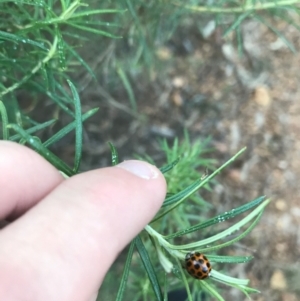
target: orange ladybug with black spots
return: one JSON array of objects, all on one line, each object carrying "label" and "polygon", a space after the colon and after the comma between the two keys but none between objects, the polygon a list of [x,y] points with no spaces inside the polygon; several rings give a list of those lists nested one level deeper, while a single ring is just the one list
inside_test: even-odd
[{"label": "orange ladybug with black spots", "polygon": [[212,267],[209,261],[205,255],[199,252],[190,252],[186,254],[185,261],[185,267],[188,273],[193,277],[197,279],[202,280],[210,276],[210,274]]}]

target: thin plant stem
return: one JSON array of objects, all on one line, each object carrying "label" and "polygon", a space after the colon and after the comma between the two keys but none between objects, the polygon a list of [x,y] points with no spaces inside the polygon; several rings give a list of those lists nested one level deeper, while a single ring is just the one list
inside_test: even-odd
[{"label": "thin plant stem", "polygon": [[262,3],[257,2],[257,3],[246,4],[246,5],[238,7],[227,7],[205,6],[201,6],[185,5],[180,3],[174,2],[173,4],[195,12],[202,13],[219,13],[228,14],[237,13],[241,13],[249,11],[266,10],[271,8],[287,6],[291,6],[297,4],[299,4],[299,0],[281,0],[283,1],[278,1]]}]

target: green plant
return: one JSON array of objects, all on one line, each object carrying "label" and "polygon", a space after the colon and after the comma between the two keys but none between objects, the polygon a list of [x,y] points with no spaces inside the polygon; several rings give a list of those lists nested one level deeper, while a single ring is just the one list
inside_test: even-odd
[{"label": "green plant", "polygon": [[103,29],[110,23],[101,21],[101,17],[106,20],[110,14],[123,12],[115,9],[91,9],[86,3],[79,1],[67,1],[1,1],[0,37],[1,47],[0,53],[1,59],[1,69],[0,98],[6,106],[10,122],[14,122],[21,126],[39,126],[39,129],[31,128],[30,132],[49,126],[51,122],[42,125],[25,115],[20,108],[17,98],[17,94],[20,90],[24,91],[35,107],[37,101],[43,97],[51,100],[59,109],[72,118],[76,115],[71,108],[73,102],[65,88],[66,81],[74,70],[74,66],[82,65],[95,80],[93,71],[76,50],[86,38],[87,33],[113,38],[117,36]]},{"label": "green plant", "polygon": [[[275,17],[291,24],[300,30],[291,13],[299,14],[297,1],[265,2],[259,5],[249,1],[244,4],[235,1],[215,2],[213,6],[204,1],[117,1],[113,4],[109,1],[103,1],[101,5],[102,9],[97,8],[96,3],[64,0],[19,1],[1,0],[0,5],[0,50],[1,60],[0,107],[2,138],[29,145],[68,177],[80,172],[83,143],[82,138],[83,122],[95,114],[99,108],[89,109],[83,114],[78,90],[82,89],[79,80],[71,79],[77,77],[73,74],[83,67],[92,80],[97,80],[96,74],[80,53],[80,46],[88,40],[90,35],[96,35],[99,46],[96,50],[111,56],[108,60],[109,78],[108,82],[112,85],[117,82],[125,88],[132,111],[137,111],[137,99],[134,93],[133,80],[147,69],[151,78],[162,70],[156,59],[155,48],[163,45],[172,38],[178,27],[184,28],[187,20],[191,21],[189,27],[193,26],[201,31],[203,24],[198,15],[205,15],[205,22],[212,19],[224,29],[224,36],[231,32],[236,31],[239,43],[242,43],[241,23],[248,18],[254,18],[270,27],[293,50],[292,44],[274,27],[268,24]],[[177,139],[171,148],[163,141],[161,146],[166,155],[168,163],[162,170],[166,176],[170,193],[167,197],[160,211],[151,224],[146,227],[144,232],[132,242],[129,248],[117,300],[122,300],[125,289],[135,248],[137,248],[148,276],[143,285],[143,295],[144,299],[154,295],[157,300],[165,300],[168,289],[184,284],[191,300],[196,290],[190,292],[189,285],[193,280],[187,278],[181,267],[181,261],[189,250],[196,249],[207,254],[211,262],[239,263],[249,261],[251,257],[228,257],[215,255],[213,251],[232,244],[249,233],[258,222],[265,207],[269,201],[259,198],[207,221],[202,213],[208,211],[209,206],[198,192],[200,188],[210,189],[213,177],[237,157],[235,156],[220,168],[210,174],[206,169],[214,170],[215,161],[207,159],[202,161],[204,142],[193,144],[187,138],[180,146]],[[75,152],[73,166],[70,166],[51,151],[51,147],[72,131],[75,131]],[[52,109],[49,120],[37,120],[24,110],[23,100],[27,98],[35,109],[38,103],[44,102],[51,105]],[[238,288],[246,294],[256,291],[247,286],[249,281],[230,278],[214,269],[210,278]],[[244,212],[253,209],[250,213],[228,229],[212,235],[208,227],[215,226]],[[59,130],[44,139],[39,138],[39,131],[52,127],[63,115],[68,117]],[[221,300],[223,299],[210,280],[192,283]],[[239,234],[236,238],[223,242],[215,243],[234,232]],[[112,145],[113,165],[119,161],[115,148]],[[165,274],[170,272],[174,273],[175,284],[170,282]],[[158,264],[162,266],[165,272],[157,272]],[[141,286],[141,280],[136,278],[136,284]],[[238,229],[248,226],[240,234]],[[20,97],[18,93],[25,93],[25,97]],[[164,286],[164,296],[160,290]],[[158,263],[153,266],[150,261]],[[148,250],[155,250],[154,254]]]},{"label": "green plant", "polygon": [[[211,262],[218,263],[244,263],[249,261],[254,258],[251,256],[219,256],[214,254],[215,251],[231,245],[240,240],[250,233],[259,221],[265,208],[269,202],[265,197],[260,197],[252,201],[230,211],[194,225],[183,228],[182,230],[164,235],[155,230],[152,225],[156,224],[160,227],[159,222],[164,218],[168,218],[173,219],[175,209],[176,209],[185,202],[199,189],[204,186],[229,164],[237,158],[245,149],[243,149],[219,168],[209,175],[205,175],[177,193],[166,197],[161,209],[151,223],[145,227],[145,231],[148,235],[148,240],[142,232],[130,245],[123,273],[116,300],[122,301],[129,273],[131,260],[134,253],[134,247],[138,251],[156,300],[166,300],[167,289],[169,288],[167,281],[166,274],[171,272],[182,281],[187,292],[189,301],[195,300],[192,296],[195,292],[191,293],[189,284],[191,279],[187,278],[182,268],[182,262],[186,254],[192,250],[197,250],[198,252],[205,253]],[[208,238],[202,239],[186,244],[174,244],[169,242],[179,237],[183,237],[191,233],[214,226],[243,213],[252,209],[250,213],[230,227]],[[248,297],[250,293],[259,292],[248,286],[249,281],[246,279],[241,279],[233,278],[213,269],[210,275],[211,279],[236,288],[240,290]],[[224,300],[210,280],[208,281],[198,281],[201,290],[205,291],[218,300],[222,301]],[[165,272],[162,276],[151,262],[150,247],[149,242],[155,250],[157,259]],[[176,169],[179,159],[160,169],[165,173],[169,172]],[[113,164],[117,164],[118,160],[117,153],[114,147],[111,145]],[[216,243],[237,232],[239,234],[232,239]],[[165,277],[164,283],[165,289],[163,294],[160,282],[160,277]],[[179,145],[175,141],[174,150]],[[242,232],[240,229],[246,226]],[[135,294],[139,294],[137,290]],[[143,236],[146,242],[143,241]]]},{"label": "green plant", "polygon": [[[166,162],[172,166],[179,162],[181,164],[176,164],[176,168],[172,168],[167,172],[163,169],[168,186],[168,193],[166,201],[162,208],[164,208],[179,200],[180,193],[193,182],[198,181],[199,177],[199,173],[203,173],[203,178],[208,171],[209,170],[213,170],[217,162],[207,157],[211,150],[209,147],[210,139],[199,140],[192,143],[186,131],[185,133],[185,139],[179,143],[178,139],[174,140],[173,144],[169,146],[166,140],[160,141],[160,147],[166,157]],[[157,223],[155,225],[160,232],[164,232],[167,225],[167,230],[170,232],[176,232],[178,228],[185,228],[189,226],[192,221],[200,221],[204,218],[204,214],[212,207],[198,191],[189,196],[190,203],[179,207],[172,214],[172,218],[164,217]],[[138,157],[141,159],[145,159],[150,163],[155,164],[152,158],[148,156]],[[211,189],[208,182],[203,187],[210,192]]]},{"label": "green plant", "polygon": [[[258,2],[254,1],[239,2],[235,1],[216,1],[212,2],[203,1],[144,1],[118,0],[113,3],[107,0],[101,3],[102,10],[98,8],[98,2],[71,1],[67,0],[17,1],[4,0],[0,2],[1,15],[0,19],[1,63],[0,98],[6,105],[11,122],[35,124],[33,120],[23,114],[19,107],[16,93],[21,89],[26,92],[33,103],[43,97],[49,100],[67,114],[72,116],[72,111],[68,109],[69,100],[65,89],[66,79],[84,68],[91,80],[98,81],[94,69],[102,62],[108,62],[99,66],[101,72],[108,68],[107,77],[108,87],[115,87],[116,83],[126,91],[130,106],[136,111],[137,102],[133,85],[134,81],[147,70],[151,77],[164,75],[163,69],[165,65],[172,62],[172,55],[166,63],[157,60],[156,49],[166,45],[176,34],[178,28],[188,31],[195,30],[201,33],[207,22],[213,20],[221,29],[224,38],[229,37],[229,33],[234,33],[239,49],[243,50],[243,38],[241,26],[247,19],[252,19],[265,25],[284,41],[291,50],[295,51],[293,44],[276,26],[276,21],[280,20],[293,26],[298,30],[299,1],[295,0]],[[86,57],[91,57],[88,64],[80,53],[81,47],[92,35],[97,36],[97,47],[89,47]],[[85,76],[85,82],[75,82],[80,87],[87,84]]]}]

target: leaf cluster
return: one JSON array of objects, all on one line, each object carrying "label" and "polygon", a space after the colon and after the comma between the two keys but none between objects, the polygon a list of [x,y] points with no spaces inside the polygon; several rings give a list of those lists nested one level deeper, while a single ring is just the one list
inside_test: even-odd
[{"label": "leaf cluster", "polygon": [[75,114],[71,107],[73,103],[72,93],[74,89],[69,93],[66,88],[67,81],[74,70],[73,66],[80,65],[95,79],[94,72],[76,50],[86,39],[88,33],[101,35],[107,38],[114,38],[113,29],[107,30],[108,21],[104,22],[112,14],[122,13],[123,11],[111,8],[93,9],[88,4],[78,0],[74,1],[65,0],[59,1],[55,0],[43,1],[14,1],[6,0],[0,2],[0,9],[1,13],[0,20],[0,58],[1,62],[0,77],[0,99],[5,105],[9,121],[22,126],[42,126],[21,111],[18,99],[18,93],[22,92],[23,98],[30,99],[31,106],[35,107],[37,101],[43,98],[51,101],[60,111],[74,119]]},{"label": "leaf cluster", "polygon": [[[234,33],[240,50],[243,50],[243,41],[242,24],[247,20],[256,20],[271,29],[294,52],[295,46],[276,26],[277,19],[299,29],[299,0],[265,1],[258,2],[253,0],[240,2],[235,0],[217,1],[194,0],[186,1],[177,0],[171,1],[162,0],[156,1],[130,0],[102,1],[100,9],[98,1],[42,0],[38,1],[28,0],[0,0],[0,53],[1,67],[0,98],[6,105],[10,121],[20,124],[29,120],[19,108],[17,92],[23,89],[33,104],[43,96],[48,99],[66,113],[70,114],[65,88],[66,79],[83,67],[91,80],[98,80],[94,69],[98,67],[100,72],[108,68],[108,81],[115,87],[116,82],[126,91],[130,106],[135,112],[137,107],[133,81],[147,70],[151,77],[163,74],[164,64],[157,58],[157,50],[171,42],[180,29],[187,31],[195,30],[201,33],[208,22],[213,21],[216,27],[220,27],[224,38]],[[93,36],[96,45],[87,44],[82,57],[80,48]],[[85,82],[78,83],[81,90],[88,80],[84,77]],[[174,57],[170,54],[169,61]],[[89,63],[84,59],[88,57]]]}]

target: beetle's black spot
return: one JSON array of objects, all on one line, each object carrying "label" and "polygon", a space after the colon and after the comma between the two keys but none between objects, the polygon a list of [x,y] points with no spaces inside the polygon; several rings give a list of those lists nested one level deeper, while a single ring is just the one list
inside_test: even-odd
[{"label": "beetle's black spot", "polygon": [[193,261],[196,260],[196,257],[193,255],[191,258]]},{"label": "beetle's black spot", "polygon": [[198,270],[200,268],[200,264],[196,263],[195,265],[194,263],[194,268]]},{"label": "beetle's black spot", "polygon": [[203,256],[204,260],[208,261],[207,257],[204,255]]},{"label": "beetle's black spot", "polygon": [[197,275],[198,277],[202,278],[203,276],[202,272],[198,272]]},{"label": "beetle's black spot", "polygon": [[210,262],[206,262],[208,263],[206,264],[209,269],[211,266]]},{"label": "beetle's black spot", "polygon": [[200,252],[196,252],[195,254],[196,256],[200,256],[201,255]]},{"label": "beetle's black spot", "polygon": [[186,264],[187,267],[190,267],[192,264],[192,262],[188,261]]},{"label": "beetle's black spot", "polygon": [[206,262],[202,259],[199,259],[198,262],[202,265]]}]

